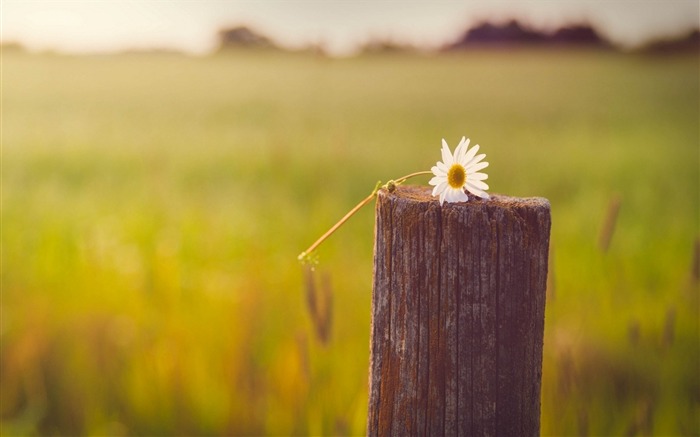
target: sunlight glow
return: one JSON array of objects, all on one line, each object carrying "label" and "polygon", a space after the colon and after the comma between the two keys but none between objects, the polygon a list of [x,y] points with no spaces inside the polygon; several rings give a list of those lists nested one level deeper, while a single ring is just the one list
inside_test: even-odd
[{"label": "sunlight glow", "polygon": [[271,1],[249,2],[207,0],[198,2],[145,0],[139,1],[118,0],[93,2],[87,1],[49,0],[27,1],[3,1],[2,22],[2,42],[18,41],[32,50],[53,50],[65,52],[98,52],[130,49],[163,48],[177,49],[192,53],[208,53],[216,47],[216,31],[223,27],[244,24],[270,36],[283,46],[298,47],[310,44],[321,44],[333,54],[351,53],[357,46],[371,39],[399,41],[426,48],[436,47],[454,39],[470,25],[486,20],[499,21],[516,18],[541,28],[551,28],[562,24],[585,21],[599,27],[603,34],[623,45],[636,45],[658,36],[678,34],[698,26],[700,7],[697,1],[680,0],[635,2],[625,1],[596,2],[581,0],[562,2],[541,1],[505,2],[472,1],[468,3],[423,0],[407,2],[383,1],[372,2],[364,1],[297,1],[291,2]]}]

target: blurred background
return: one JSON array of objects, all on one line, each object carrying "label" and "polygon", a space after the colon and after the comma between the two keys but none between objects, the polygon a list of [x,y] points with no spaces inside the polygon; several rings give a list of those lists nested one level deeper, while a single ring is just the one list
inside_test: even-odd
[{"label": "blurred background", "polygon": [[700,435],[700,278],[699,6],[697,1],[372,2],[96,1],[7,1],[2,2],[2,265],[0,411],[2,435],[362,435],[366,422],[374,208],[366,206],[318,250],[320,265],[310,274],[295,257],[381,181],[430,168],[438,160],[441,137],[453,145],[465,134],[487,154],[490,191],[516,196],[543,196],[551,201],[553,220],[546,315],[542,399],[542,435]]}]

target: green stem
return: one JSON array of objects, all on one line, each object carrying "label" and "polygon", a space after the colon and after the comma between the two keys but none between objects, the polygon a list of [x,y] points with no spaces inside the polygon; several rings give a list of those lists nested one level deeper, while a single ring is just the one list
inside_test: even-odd
[{"label": "green stem", "polygon": [[397,185],[400,184],[413,177],[421,175],[426,175],[433,174],[432,171],[422,171],[418,172],[412,173],[396,180],[395,182]]},{"label": "green stem", "polygon": [[310,246],[307,250],[301,253],[298,257],[299,260],[302,261],[307,257],[326,239],[331,235],[353,215],[361,208],[372,200],[376,194],[376,189],[368,196],[354,207],[342,218],[325,233]]},{"label": "green stem", "polygon": [[305,251],[298,255],[298,260],[302,262],[307,259],[314,250],[324,241],[329,237],[341,226],[360,209],[372,200],[376,195],[380,187],[386,189],[389,184],[399,185],[409,179],[421,175],[432,174],[432,171],[420,171],[404,176],[394,181],[389,181],[387,184],[383,185],[379,181],[371,193],[354,207],[342,218],[317,240]]}]

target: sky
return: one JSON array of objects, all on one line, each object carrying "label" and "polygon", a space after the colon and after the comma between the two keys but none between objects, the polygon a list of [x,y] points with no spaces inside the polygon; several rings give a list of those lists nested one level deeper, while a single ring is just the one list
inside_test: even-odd
[{"label": "sky", "polygon": [[515,1],[481,0],[416,0],[408,1],[386,0],[259,0],[255,1],[211,0],[1,0],[1,22],[0,41],[17,42],[34,51],[50,50],[69,53],[111,52],[132,49],[166,48],[180,50],[194,54],[205,54],[215,50],[217,29],[239,25],[247,25],[270,37],[282,45],[294,48],[310,44],[321,44],[333,54],[349,54],[359,45],[371,39],[382,39],[408,43],[425,48],[437,47],[454,40],[470,26],[485,20],[499,22],[515,18],[542,29],[552,29],[563,24],[586,21],[596,26],[604,36],[621,45],[635,46],[659,37],[676,36],[700,27],[700,0],[519,0]]}]

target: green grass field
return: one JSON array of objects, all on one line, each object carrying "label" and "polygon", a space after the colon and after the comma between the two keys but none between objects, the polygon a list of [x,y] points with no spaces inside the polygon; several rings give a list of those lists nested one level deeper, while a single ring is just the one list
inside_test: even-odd
[{"label": "green grass field", "polygon": [[[328,280],[332,298],[329,340],[320,339],[306,305],[304,272],[295,257],[381,181],[430,168],[438,160],[441,137],[453,145],[465,134],[487,154],[490,191],[517,196],[542,196],[550,199],[553,217],[549,298],[547,303],[542,398],[542,432],[546,435],[700,434],[699,289],[692,271],[699,232],[699,65],[697,56],[652,57],[608,52],[502,51],[428,57],[389,55],[336,60],[306,55],[239,53],[202,59],[168,55],[128,55],[93,57],[5,54],[2,60],[2,243],[1,398],[2,435],[98,435],[361,434],[365,431],[372,266],[373,210],[368,206],[320,248],[316,281]],[[621,210],[609,250],[603,254],[597,245],[608,204],[618,195]]]}]

